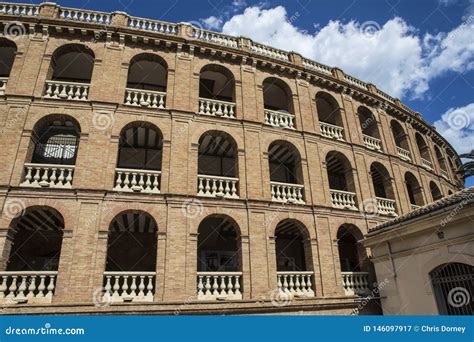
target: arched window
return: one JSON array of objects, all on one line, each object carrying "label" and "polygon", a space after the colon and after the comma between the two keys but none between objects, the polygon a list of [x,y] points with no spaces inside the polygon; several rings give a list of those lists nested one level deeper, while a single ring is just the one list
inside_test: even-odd
[{"label": "arched window", "polygon": [[304,190],[301,163],[301,158],[299,153],[295,146],[285,141],[278,140],[271,143],[269,147],[268,153],[272,199],[273,201],[295,203],[304,203]]},{"label": "arched window", "polygon": [[5,299],[18,303],[24,302],[33,303],[50,303],[55,289],[63,236],[64,220],[61,214],[55,209],[44,206],[33,206],[25,209],[21,216],[13,220],[8,233],[11,246],[6,268],[6,272],[2,277]]},{"label": "arched window", "polygon": [[438,186],[432,180],[430,183],[430,190],[433,201],[436,201],[442,198],[443,196]]},{"label": "arched window", "polygon": [[370,274],[369,269],[372,273],[372,266],[368,259],[365,249],[358,241],[362,240],[363,236],[359,229],[355,226],[350,224],[344,224],[337,230],[337,238],[338,248],[343,285],[346,295],[361,295],[370,292],[369,279]]},{"label": "arched window", "polygon": [[429,273],[432,285],[434,297],[435,297],[438,309],[440,315],[474,315],[474,301],[472,300],[474,292],[474,266],[462,263],[447,263],[437,267]]},{"label": "arched window", "polygon": [[211,197],[238,198],[238,167],[237,146],[235,140],[227,133],[220,131],[208,131],[201,136],[199,140],[198,161],[198,180],[197,189],[198,195]]},{"label": "arched window", "polygon": [[405,179],[406,187],[409,199],[411,205],[411,209],[414,210],[424,205],[423,195],[422,190],[417,179],[416,178],[412,173],[408,172],[406,173],[405,174]]},{"label": "arched window", "polygon": [[53,114],[45,117],[36,123],[33,129],[27,160],[32,161],[25,164],[25,179],[21,186],[71,188],[74,168],[78,151],[80,134],[80,127],[77,121],[70,116]]},{"label": "arched window", "polygon": [[202,300],[225,299],[242,299],[242,258],[241,251],[240,230],[234,220],[225,215],[212,215],[205,218],[200,224],[198,228],[197,265],[197,287],[198,299]]},{"label": "arched window", "polygon": [[275,229],[275,242],[277,270],[277,280],[279,291],[282,293],[313,297],[314,295],[313,282],[313,267],[311,246],[309,242],[309,234],[306,228],[301,222],[291,219],[287,219],[280,222]]},{"label": "arched window", "polygon": [[342,117],[339,105],[335,98],[329,94],[325,92],[318,92],[316,95],[316,104],[318,117],[320,125],[321,133],[323,136],[334,139],[344,140],[344,135]]},{"label": "arched window", "polygon": [[367,108],[361,105],[358,109],[358,115],[363,135],[364,144],[367,148],[380,151],[382,150],[380,133],[379,132],[378,125],[375,117],[373,113]]},{"label": "arched window", "polygon": [[152,124],[144,122],[133,122],[123,128],[120,135],[115,184],[115,190],[122,191],[126,191],[160,193],[162,155],[163,139],[161,131]]},{"label": "arched window", "polygon": [[403,128],[398,121],[392,119],[391,124],[391,128],[397,151],[398,156],[402,159],[410,161],[411,159],[411,155],[410,151],[408,138],[406,133]]},{"label": "arched window", "polygon": [[9,40],[4,38],[0,38],[0,95],[4,95],[7,82],[10,75],[11,70],[15,57],[17,50],[16,44]]},{"label": "arched window", "polygon": [[293,105],[292,92],[289,86],[285,82],[280,79],[272,77],[269,77],[264,80],[262,85],[265,117],[265,123],[272,126],[292,129],[295,128],[294,115],[294,109]]},{"label": "arched window", "polygon": [[161,57],[154,54],[144,53],[134,56],[130,62],[127,81],[125,100],[125,104],[139,106],[164,109],[165,105],[167,86],[167,73],[168,67],[165,61]]},{"label": "arched window", "polygon": [[415,135],[416,141],[421,158],[422,166],[430,170],[434,169],[433,168],[430,155],[429,148],[422,136],[417,132]]},{"label": "arched window", "polygon": [[375,193],[378,212],[382,214],[391,215],[396,215],[395,202],[395,197],[393,189],[390,175],[385,167],[381,164],[377,162],[371,163],[370,172]]},{"label": "arched window", "polygon": [[446,160],[441,151],[439,147],[435,145],[434,147],[436,156],[437,159],[441,170],[441,175],[447,179],[449,179],[448,173],[447,170]]},{"label": "arched window", "polygon": [[114,302],[152,302],[155,290],[157,248],[157,234],[158,228],[154,218],[147,213],[142,211],[125,211],[116,216],[110,224],[108,233],[107,256],[104,277],[104,286],[105,292],[104,297],[109,295],[109,299],[104,298],[104,300],[110,300]]},{"label": "arched window", "polygon": [[357,210],[357,200],[356,198],[354,181],[352,171],[352,167],[349,161],[341,152],[331,151],[326,155],[326,163],[331,199],[333,207],[343,209],[350,209]]},{"label": "arched window", "polygon": [[48,73],[48,81],[46,81],[45,98],[76,100],[87,100],[93,71],[95,57],[92,50],[81,44],[67,44],[56,49],[52,56],[50,69]]},{"label": "arched window", "polygon": [[200,72],[199,85],[199,114],[218,116],[229,118],[235,118],[236,109],[235,108],[235,80],[232,72],[228,69],[220,65],[211,64],[203,67]]}]

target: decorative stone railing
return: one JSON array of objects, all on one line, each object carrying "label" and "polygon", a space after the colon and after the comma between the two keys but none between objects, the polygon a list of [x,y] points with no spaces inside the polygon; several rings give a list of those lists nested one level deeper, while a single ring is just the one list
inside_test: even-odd
[{"label": "decorative stone railing", "polygon": [[448,180],[449,180],[449,175],[447,171],[442,169],[441,170],[441,176]]},{"label": "decorative stone railing", "polygon": [[397,146],[396,148],[398,156],[402,159],[406,161],[411,161],[411,155],[409,151]]},{"label": "decorative stone railing", "polygon": [[363,141],[365,146],[370,149],[378,151],[382,151],[381,142],[381,140],[367,135],[363,135]]},{"label": "decorative stone railing", "polygon": [[198,175],[198,179],[197,194],[200,196],[212,197],[223,198],[239,198],[238,191],[238,183],[239,179],[232,177],[217,176],[205,175]]},{"label": "decorative stone railing", "polygon": [[62,188],[71,188],[72,184],[74,169],[74,165],[45,164],[25,163],[25,180],[19,185],[26,187],[39,187]]},{"label": "decorative stone railing", "polygon": [[266,109],[264,109],[265,119],[265,124],[275,127],[293,129],[295,128],[294,123],[295,116],[293,114],[277,111]]},{"label": "decorative stone railing", "polygon": [[351,192],[330,189],[330,193],[332,205],[335,208],[343,209],[358,210],[357,206],[356,205],[356,194]]},{"label": "decorative stone railing", "polygon": [[0,6],[0,14],[10,15],[15,16],[37,16],[39,13],[39,7],[41,7],[37,5],[25,4],[15,4],[1,3]]},{"label": "decorative stone railing", "polygon": [[271,181],[271,197],[272,201],[286,203],[290,203],[303,204],[305,203],[303,194],[304,190],[304,185],[285,183]]},{"label": "decorative stone railing", "polygon": [[111,14],[102,12],[81,10],[79,9],[65,8],[61,7],[59,11],[59,15],[61,19],[91,23],[95,23],[109,25],[111,22],[111,18],[112,18]]},{"label": "decorative stone railing", "polygon": [[160,193],[161,171],[145,170],[128,169],[120,168],[116,168],[116,177],[114,190],[118,191],[131,192],[156,193]]},{"label": "decorative stone railing", "polygon": [[421,208],[421,206],[414,204],[410,204],[410,207],[411,211],[417,210],[417,209]]},{"label": "decorative stone railing", "polygon": [[384,99],[389,101],[393,103],[395,103],[395,98],[390,96],[384,92],[378,89],[377,90],[377,95],[378,95]]},{"label": "decorative stone railing", "polygon": [[55,283],[57,272],[55,271],[5,271],[0,273],[0,277],[1,281],[0,286],[0,304],[38,303],[51,303],[55,288]]},{"label": "decorative stone railing", "polygon": [[265,45],[253,42],[251,42],[250,50],[257,54],[272,58],[283,61],[288,62],[290,61],[289,54],[288,52],[281,50]]},{"label": "decorative stone railing", "polygon": [[332,68],[328,66],[324,65],[308,59],[303,58],[303,66],[308,69],[325,74],[330,75],[332,75]]},{"label": "decorative stone railing", "polygon": [[395,200],[384,198],[376,197],[376,198],[378,213],[385,215],[395,216],[397,215],[395,209]]},{"label": "decorative stone railing", "polygon": [[204,115],[208,115],[221,117],[228,118],[235,118],[235,103],[205,98],[199,98],[199,109],[198,113]]},{"label": "decorative stone railing", "polygon": [[421,158],[421,163],[424,168],[431,171],[432,169],[433,171],[433,166],[432,162],[429,161],[423,158]]},{"label": "decorative stone railing", "polygon": [[8,78],[4,77],[0,77],[0,96],[3,95],[5,95],[6,86],[7,84]]},{"label": "decorative stone railing", "polygon": [[126,90],[124,102],[126,105],[147,107],[152,108],[165,109],[166,93],[164,92],[153,91],[140,89],[126,88]]},{"label": "decorative stone railing", "polygon": [[312,285],[311,279],[313,275],[313,271],[283,271],[285,272],[277,271],[277,281],[278,291],[282,294],[286,294],[291,296],[304,297],[314,297],[315,294],[313,290]]},{"label": "decorative stone railing", "polygon": [[330,124],[324,122],[320,122],[321,135],[328,138],[344,141],[343,132],[343,127],[338,126]]},{"label": "decorative stone railing", "polygon": [[341,272],[342,276],[342,284],[346,295],[364,295],[370,293],[369,281],[368,283],[369,276],[369,272]]},{"label": "decorative stone railing", "polygon": [[116,302],[153,302],[155,287],[155,272],[104,272],[104,288],[105,292],[102,299],[105,303]]},{"label": "decorative stone railing", "polygon": [[192,38],[206,42],[233,48],[238,48],[238,38],[220,33],[210,31],[190,26],[189,28]]},{"label": "decorative stone railing", "polygon": [[367,90],[367,85],[365,82],[361,81],[356,78],[349,75],[344,75],[344,80],[351,84],[362,89]]},{"label": "decorative stone railing", "polygon": [[241,283],[242,272],[197,272],[197,300],[242,300]]},{"label": "decorative stone railing", "polygon": [[128,27],[139,30],[149,32],[173,35],[177,35],[179,31],[178,28],[178,24],[171,23],[153,20],[135,17],[129,17],[127,24]]},{"label": "decorative stone railing", "polygon": [[44,97],[50,99],[85,100],[87,100],[89,91],[90,84],[84,83],[71,82],[55,81],[46,81]]}]

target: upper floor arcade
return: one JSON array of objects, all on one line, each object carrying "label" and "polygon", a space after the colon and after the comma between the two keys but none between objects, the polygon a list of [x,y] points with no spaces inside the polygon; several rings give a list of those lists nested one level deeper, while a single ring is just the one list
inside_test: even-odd
[{"label": "upper floor arcade", "polygon": [[[83,39],[70,39],[60,35],[56,36],[51,33],[50,39],[44,41],[45,53],[39,54],[22,41],[14,42],[4,38],[0,41],[0,56],[4,61],[4,90],[8,94],[33,96],[47,100],[76,102],[93,101],[112,101],[136,111],[140,109],[154,113],[158,111],[180,110],[198,115],[213,116],[217,119],[234,119],[261,123],[266,126],[311,133],[350,144],[359,144],[373,150],[419,164],[453,182],[458,180],[457,169],[449,165],[449,159],[457,156],[433,133],[432,141],[424,143],[419,139],[411,136],[419,131],[413,126],[403,128],[386,123],[385,117],[393,122],[400,121],[400,117],[392,119],[388,111],[380,114],[380,98],[378,104],[368,103],[355,96],[348,103],[347,95],[320,84],[307,83],[308,91],[302,91],[302,84],[294,74],[287,71],[276,73],[265,64],[257,63],[253,72],[260,76],[254,77],[240,71],[250,65],[239,58],[209,58],[202,54],[186,59],[175,59],[176,50],[165,44],[158,44],[152,47],[142,43],[129,44],[127,39],[122,46],[124,53],[119,57],[107,52],[111,45],[95,44]],[[18,59],[31,61],[33,66],[27,70],[22,67]],[[24,81],[36,77],[39,82],[33,83]],[[13,80],[8,88],[7,74]],[[424,126],[418,120],[417,128]],[[412,158],[413,153],[420,157]]]}]

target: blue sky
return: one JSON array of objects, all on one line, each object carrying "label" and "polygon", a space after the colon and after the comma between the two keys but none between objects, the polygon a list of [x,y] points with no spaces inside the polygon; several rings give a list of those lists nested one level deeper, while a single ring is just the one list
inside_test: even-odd
[{"label": "blue sky", "polygon": [[[347,73],[374,84],[391,95],[398,97],[413,109],[422,113],[423,117],[443,134],[461,154],[474,149],[474,0],[332,0],[257,1],[247,0],[206,0],[200,1],[178,0],[116,0],[99,1],[65,0],[58,3],[63,6],[108,11],[124,11],[131,15],[174,22],[186,21],[202,27],[231,34],[247,36],[257,41],[283,49],[297,51],[308,57],[331,66],[339,66]],[[472,177],[466,185],[474,185]]]}]

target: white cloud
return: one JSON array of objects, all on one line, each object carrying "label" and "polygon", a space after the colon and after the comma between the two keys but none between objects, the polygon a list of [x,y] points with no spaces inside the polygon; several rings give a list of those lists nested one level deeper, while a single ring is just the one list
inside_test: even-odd
[{"label": "white cloud", "polygon": [[455,108],[451,108],[442,115],[441,119],[436,121],[434,125],[439,133],[443,135],[452,145],[459,154],[470,152],[474,146],[474,102],[463,107]]},{"label": "white cloud", "polygon": [[223,20],[214,16],[210,16],[210,17],[201,20],[201,21],[205,27],[206,28],[212,30],[218,30],[221,28],[223,21]]},{"label": "white cloud", "polygon": [[222,31],[228,34],[246,36],[256,41],[286,50],[299,52],[304,56],[329,65],[339,67],[349,74],[373,83],[383,90],[396,97],[410,96],[421,97],[428,89],[429,80],[449,71],[462,72],[474,69],[474,21],[467,20],[449,33],[441,33],[434,36],[429,34],[422,36],[402,19],[397,17],[392,19],[381,25],[375,22],[360,23],[355,21],[344,23],[337,21],[331,21],[325,26],[317,26],[314,35],[302,30],[289,21],[286,9],[281,6],[268,9],[255,6],[246,8],[242,14],[234,15],[223,24]]}]

